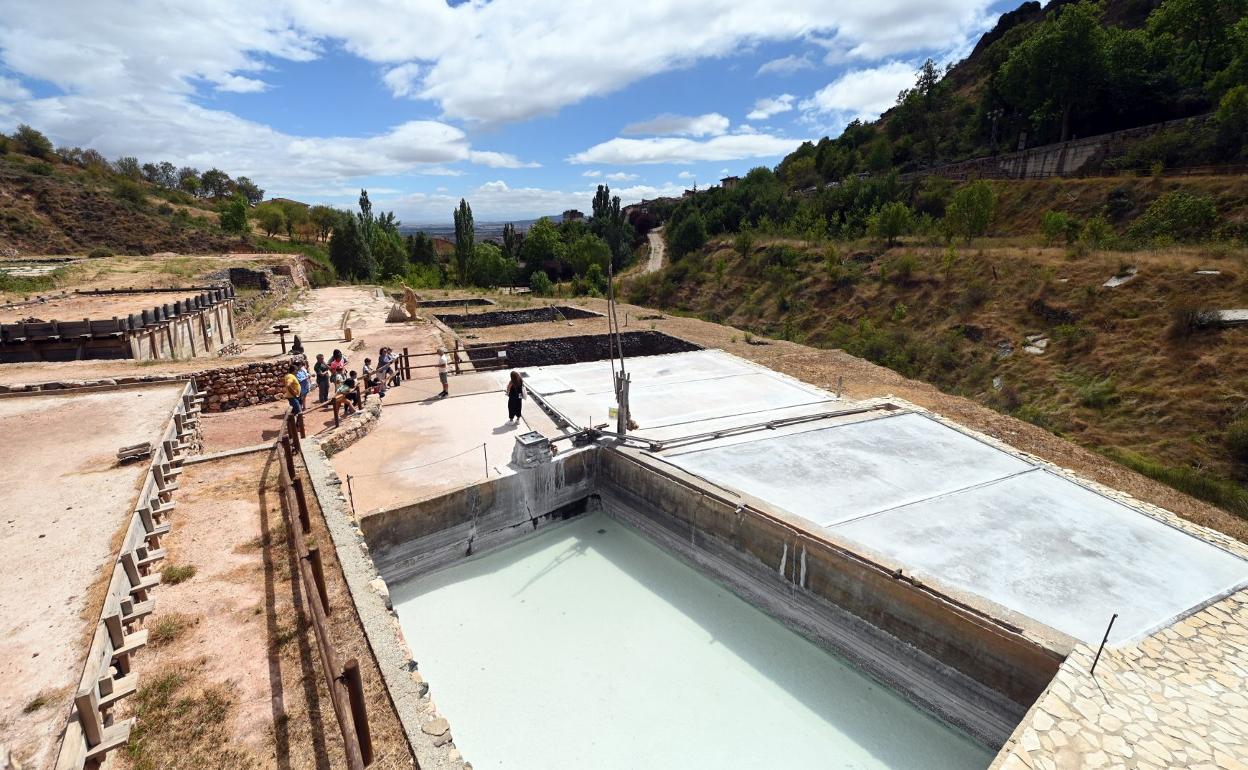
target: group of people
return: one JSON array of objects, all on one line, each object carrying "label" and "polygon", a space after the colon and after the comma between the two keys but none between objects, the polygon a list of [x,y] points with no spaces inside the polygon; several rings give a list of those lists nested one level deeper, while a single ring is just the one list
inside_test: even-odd
[{"label": "group of people", "polygon": [[381,347],[375,367],[371,358],[365,358],[360,373],[350,368],[348,358],[339,350],[335,349],[327,362],[323,354],[317,354],[315,363],[309,368],[306,356],[298,355],[292,358],[283,381],[283,394],[295,414],[305,411],[313,382],[317,388],[316,404],[339,404],[348,415],[360,408],[360,385],[384,398],[387,388],[400,386],[402,379],[402,371],[399,365],[399,356],[390,347]]},{"label": "group of people", "polygon": [[[299,354],[292,358],[283,381],[283,394],[295,415],[305,411],[313,382],[317,385],[317,404],[338,404],[349,415],[360,408],[360,385],[384,399],[387,388],[400,386],[402,379],[402,370],[398,355],[389,346],[379,349],[376,366],[371,358],[365,358],[360,372],[348,368],[349,361],[341,350],[335,349],[327,362],[323,354],[318,354],[310,372],[306,356]],[[520,421],[525,386],[519,371],[512,370],[505,391],[508,402],[508,421]],[[444,347],[438,350],[437,370],[442,389],[437,398],[446,398],[449,394],[449,357]]]}]

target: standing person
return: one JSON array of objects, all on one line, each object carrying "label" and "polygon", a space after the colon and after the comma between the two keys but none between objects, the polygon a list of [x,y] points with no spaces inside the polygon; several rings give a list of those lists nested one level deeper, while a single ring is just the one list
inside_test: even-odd
[{"label": "standing person", "polygon": [[389,374],[392,379],[390,385],[397,387],[401,384],[402,378],[402,370],[399,361],[399,355],[392,350],[391,348],[387,347],[384,362],[386,364]]},{"label": "standing person", "polygon": [[330,369],[326,362],[323,354],[317,354],[316,361],[313,368],[318,389],[318,394],[317,403],[323,403],[329,398],[330,374]]},{"label": "standing person", "polygon": [[311,388],[311,376],[307,366],[306,357],[300,355],[295,358],[293,363],[296,367],[296,377],[300,386],[300,399],[301,411],[306,409],[306,400]]},{"label": "standing person", "polygon": [[520,373],[513,369],[510,374],[510,378],[506,390],[508,405],[508,421],[514,420],[518,422],[521,418],[522,404],[522,400],[524,396],[524,385]]},{"label": "standing person", "polygon": [[292,414],[298,414],[302,411],[301,390],[301,386],[296,374],[298,367],[292,362],[288,367],[287,372],[283,379],[283,395],[288,401],[291,408]]},{"label": "standing person", "polygon": [[340,372],[345,372],[348,361],[341,351],[336,349],[332,352],[329,364],[331,371]]},{"label": "standing person", "polygon": [[447,355],[445,347],[439,347],[438,374],[442,389],[438,397],[443,398],[449,396],[449,359]]}]

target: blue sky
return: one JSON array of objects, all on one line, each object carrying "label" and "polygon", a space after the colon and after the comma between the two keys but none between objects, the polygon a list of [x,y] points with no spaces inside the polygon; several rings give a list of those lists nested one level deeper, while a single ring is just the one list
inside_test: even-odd
[{"label": "blue sky", "polygon": [[803,140],[838,134],[854,117],[871,118],[890,105],[924,58],[956,61],[1011,3],[985,0],[789,0],[784,5],[753,0],[636,0],[628,5],[519,0],[447,4],[441,0],[389,0],[373,3],[321,0],[191,2],[187,0],[53,0],[37,3],[0,2],[0,131],[27,121],[60,145],[92,146],[111,158],[128,155],[250,176],[272,195],[349,207],[365,186],[378,209],[392,209],[409,224],[447,222],[456,200],[466,196],[480,221],[518,219],[588,207],[596,183],[608,183],[626,202],[715,183],[721,176],[775,163]]}]

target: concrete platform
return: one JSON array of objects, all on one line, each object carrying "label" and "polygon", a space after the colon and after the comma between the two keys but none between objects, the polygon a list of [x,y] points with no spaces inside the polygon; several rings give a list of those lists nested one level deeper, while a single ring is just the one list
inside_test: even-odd
[{"label": "concrete platform", "polygon": [[907,413],[774,437],[761,433],[732,445],[666,453],[662,456],[678,467],[812,521],[838,537],[855,542],[926,582],[980,597],[1082,642],[1098,643],[1113,613],[1120,613],[1109,640],[1119,644],[1139,638],[1248,583],[1248,561],[1017,456],[989,445],[923,415]]},{"label": "concrete platform", "polygon": [[[182,382],[88,392],[51,393],[40,395],[0,396],[0,465],[5,471],[0,486],[0,558],[5,566],[0,572],[0,682],[0,709],[6,742],[30,767],[51,767],[72,688],[77,684],[108,576],[112,574],[118,530],[130,517],[147,462],[119,465],[114,454],[122,446],[159,440],[182,391]],[[22,713],[41,694],[49,705]]]}]

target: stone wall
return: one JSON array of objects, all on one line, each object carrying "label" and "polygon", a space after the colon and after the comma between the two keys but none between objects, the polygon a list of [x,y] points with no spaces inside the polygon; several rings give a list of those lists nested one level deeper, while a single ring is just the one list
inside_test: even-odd
[{"label": "stone wall", "polygon": [[189,376],[194,378],[200,391],[206,394],[204,412],[220,412],[246,406],[279,400],[283,379],[290,362],[288,356],[273,361],[255,362],[236,366],[216,368],[195,373]]},{"label": "stone wall", "polygon": [[331,457],[347,448],[368,434],[375,426],[381,417],[382,409],[380,399],[374,399],[361,410],[343,420],[338,428],[321,442],[322,449],[327,457]]}]

